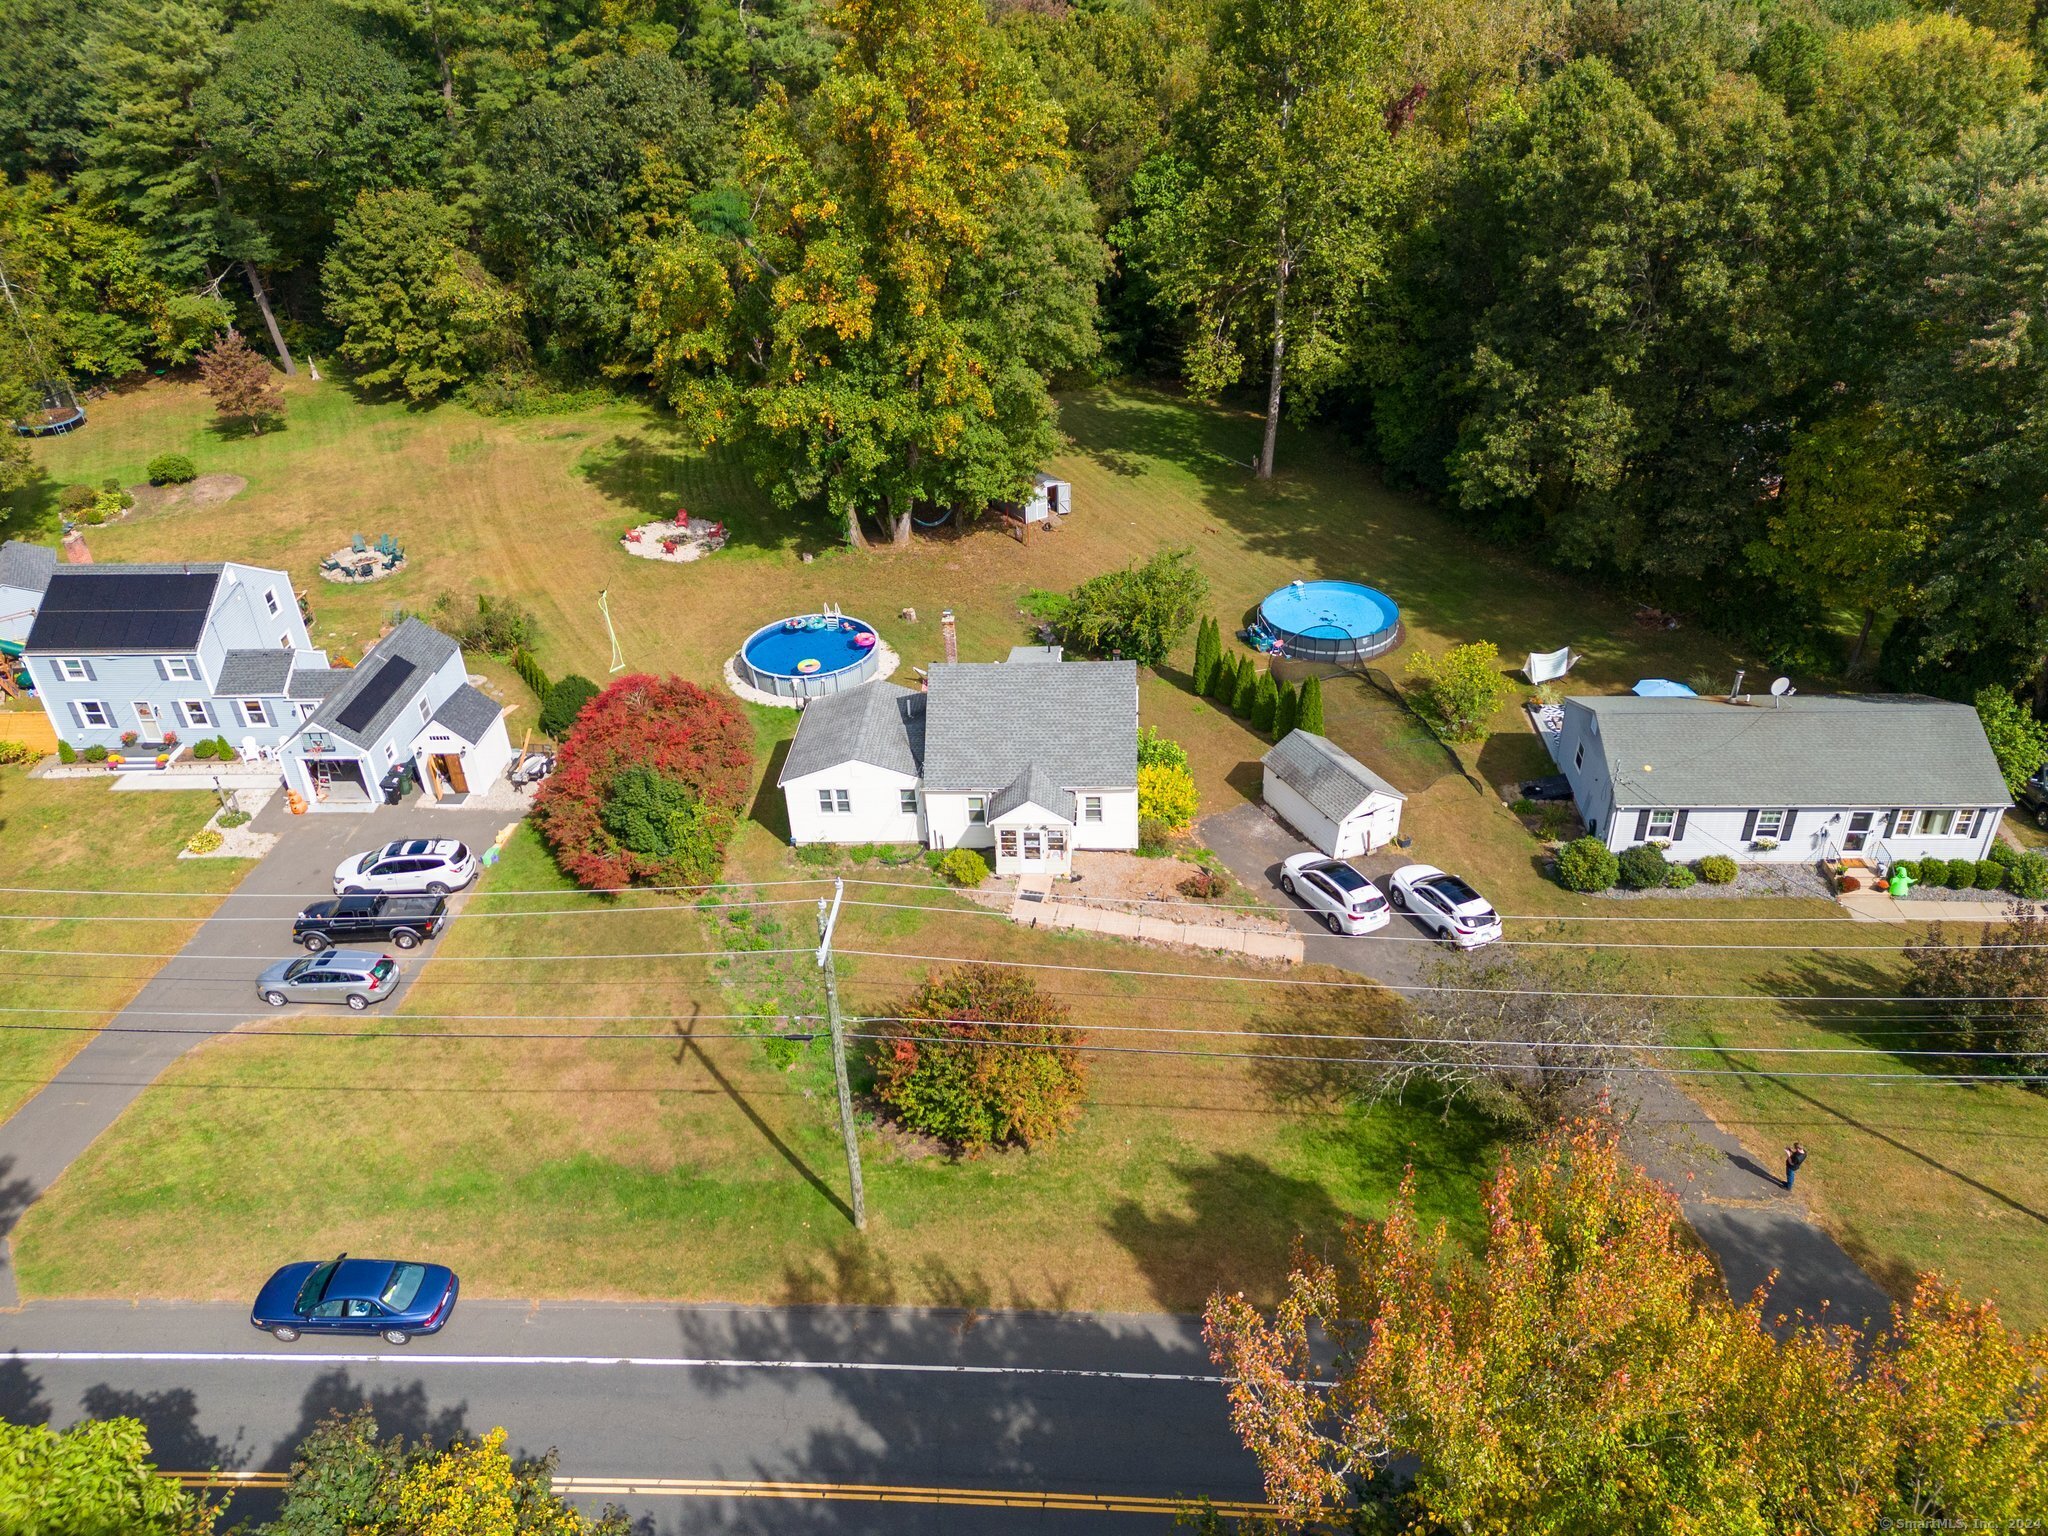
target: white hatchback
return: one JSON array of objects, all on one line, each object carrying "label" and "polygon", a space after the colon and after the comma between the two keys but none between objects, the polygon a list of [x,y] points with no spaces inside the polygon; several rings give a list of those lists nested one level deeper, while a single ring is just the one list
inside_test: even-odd
[{"label": "white hatchback", "polygon": [[1387,926],[1392,919],[1388,903],[1376,886],[1347,863],[1312,851],[1295,855],[1283,861],[1280,888],[1318,914],[1333,934],[1360,935]]},{"label": "white hatchback", "polygon": [[1474,888],[1461,879],[1426,864],[1412,864],[1396,870],[1390,878],[1389,895],[1395,907],[1408,912],[1435,935],[1462,949],[1474,949],[1502,938],[1502,922],[1497,912]]},{"label": "white hatchback", "polygon": [[478,862],[470,849],[458,840],[441,839],[400,841],[348,858],[336,868],[332,886],[337,895],[381,893],[445,895],[468,886],[478,875]]}]

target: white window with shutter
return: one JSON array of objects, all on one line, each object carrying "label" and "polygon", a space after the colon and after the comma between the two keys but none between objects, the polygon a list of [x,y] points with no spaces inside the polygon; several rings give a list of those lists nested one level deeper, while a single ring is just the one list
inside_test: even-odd
[{"label": "white window with shutter", "polygon": [[89,664],[85,660],[77,658],[59,658],[54,662],[59,680],[71,682],[93,681],[93,674]]},{"label": "white window with shutter", "polygon": [[178,707],[182,719],[188,728],[211,728],[214,722],[209,706],[204,700],[188,699],[179,702]]},{"label": "white window with shutter", "polygon": [[196,680],[191,658],[180,656],[158,658],[158,669],[161,677],[166,680],[183,681]]},{"label": "white window with shutter", "polygon": [[91,700],[72,701],[71,708],[78,725],[87,728],[108,728],[111,724],[111,716],[104,702]]},{"label": "white window with shutter", "polygon": [[261,699],[244,699],[238,704],[244,725],[258,727],[267,727],[270,723],[266,704]]}]

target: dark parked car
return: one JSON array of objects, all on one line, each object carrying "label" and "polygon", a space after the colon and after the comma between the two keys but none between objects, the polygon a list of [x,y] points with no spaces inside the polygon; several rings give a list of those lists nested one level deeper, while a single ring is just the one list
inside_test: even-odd
[{"label": "dark parked car", "polygon": [[307,907],[294,921],[293,938],[311,952],[335,945],[359,940],[388,939],[399,949],[412,949],[425,939],[437,936],[447,923],[447,899],[441,896],[367,895],[317,902]]},{"label": "dark parked car", "polygon": [[2016,797],[2022,807],[2031,814],[2037,826],[2048,828],[2048,767],[2038,771],[2023,783]]},{"label": "dark parked car", "polygon": [[389,1343],[402,1344],[412,1337],[438,1332],[452,1313],[460,1286],[456,1276],[444,1266],[402,1261],[351,1259],[344,1253],[331,1261],[294,1263],[282,1267],[265,1283],[252,1309],[251,1324],[288,1343],[304,1333],[379,1334]]}]

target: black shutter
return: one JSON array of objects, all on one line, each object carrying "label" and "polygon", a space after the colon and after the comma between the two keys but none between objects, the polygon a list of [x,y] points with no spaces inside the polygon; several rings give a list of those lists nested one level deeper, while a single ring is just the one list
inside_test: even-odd
[{"label": "black shutter", "polygon": [[1746,812],[1741,834],[1741,838],[1744,842],[1751,840],[1754,836],[1759,814],[1757,810],[1753,809]]},{"label": "black shutter", "polygon": [[1683,841],[1685,835],[1689,811],[1681,809],[1676,816],[1672,836],[1672,842],[1677,843]]},{"label": "black shutter", "polygon": [[1650,815],[1649,809],[1638,810],[1635,832],[1636,841],[1641,842],[1647,840]]},{"label": "black shutter", "polygon": [[1781,829],[1781,839],[1789,838],[1798,814],[1797,810],[1787,809]]}]

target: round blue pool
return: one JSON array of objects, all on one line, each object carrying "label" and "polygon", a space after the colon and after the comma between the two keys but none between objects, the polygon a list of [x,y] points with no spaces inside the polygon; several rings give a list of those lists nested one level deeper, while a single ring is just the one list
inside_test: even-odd
[{"label": "round blue pool", "polygon": [[791,698],[815,697],[851,689],[876,676],[884,651],[871,625],[835,614],[806,614],[774,622],[756,631],[740,649],[738,670],[742,680],[765,692]]},{"label": "round blue pool", "polygon": [[1261,603],[1255,632],[1271,642],[1276,653],[1299,660],[1343,663],[1361,661],[1382,655],[1401,642],[1400,614],[1394,602],[1378,590],[1355,582],[1325,581],[1294,582],[1273,592]]}]

